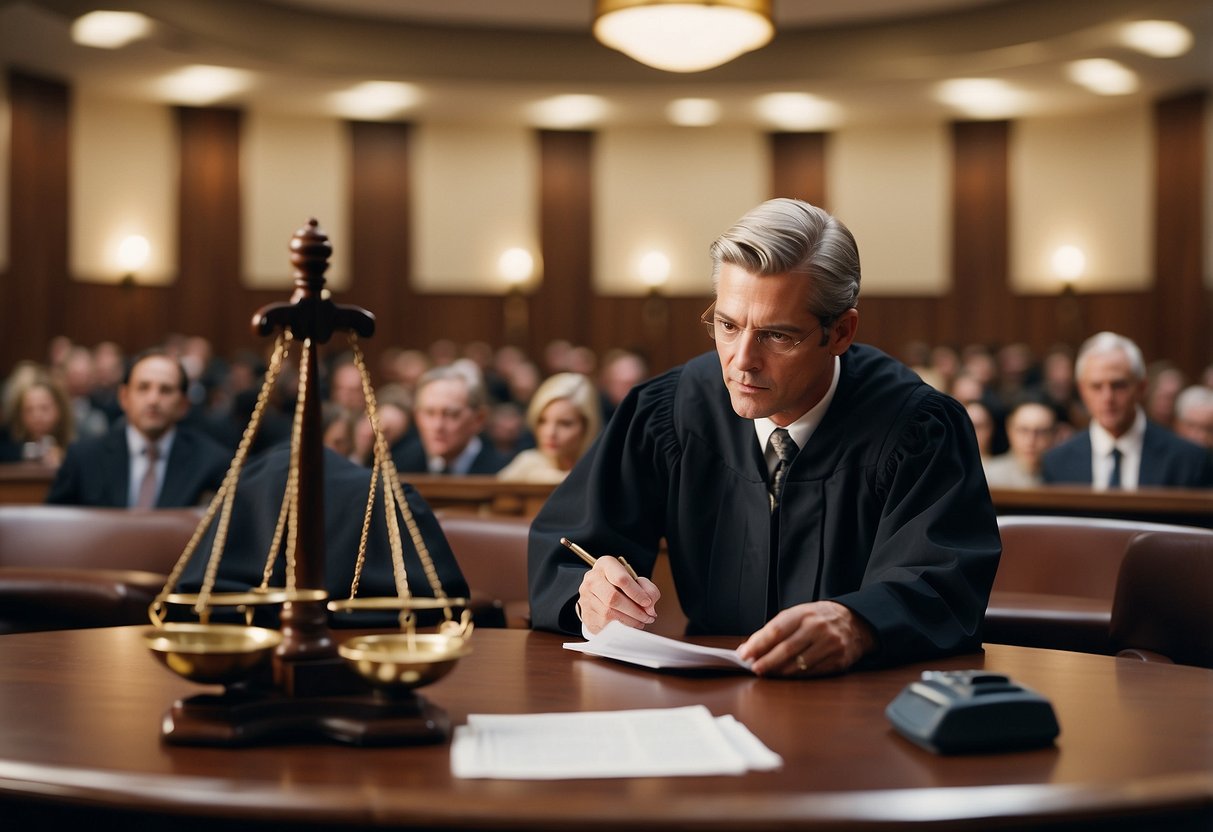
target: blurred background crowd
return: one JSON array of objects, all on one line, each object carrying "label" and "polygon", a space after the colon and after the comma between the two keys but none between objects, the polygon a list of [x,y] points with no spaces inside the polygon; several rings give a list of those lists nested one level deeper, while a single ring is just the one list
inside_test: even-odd
[{"label": "blurred background crowd", "polygon": [[[507,479],[559,481],[585,450],[630,389],[650,375],[645,356],[622,348],[603,354],[563,341],[550,342],[539,356],[527,355],[516,347],[438,340],[426,350],[386,349],[368,370],[377,401],[381,429],[400,470],[441,472],[432,437],[446,431],[458,447],[445,455],[451,460],[473,436],[485,450],[488,469],[474,468],[452,473],[497,473]],[[1044,452],[1089,423],[1075,384],[1073,351],[1062,346],[1037,356],[1024,344],[952,346],[909,343],[900,357],[929,383],[962,401],[971,416],[991,487],[1031,486],[1039,483],[1039,461]],[[56,468],[71,441],[102,435],[123,421],[117,394],[130,358],[111,342],[83,346],[61,336],[49,343],[45,362],[22,361],[5,375],[0,433],[0,461],[37,463]],[[207,434],[234,453],[249,420],[266,371],[266,357],[252,352],[217,357],[205,337],[178,335],[157,346],[178,359],[188,378],[188,409],[180,424]],[[323,359],[318,389],[322,402],[325,445],[363,466],[373,463],[373,440],[360,373],[351,354],[332,351]],[[1196,443],[1213,449],[1213,364],[1198,378],[1190,378],[1165,359],[1148,364],[1147,418]],[[288,362],[272,392],[253,452],[288,439],[298,388],[297,369]],[[451,403],[420,404],[418,386],[452,373],[467,380],[467,395]],[[420,429],[429,418],[434,424],[423,443]]]}]

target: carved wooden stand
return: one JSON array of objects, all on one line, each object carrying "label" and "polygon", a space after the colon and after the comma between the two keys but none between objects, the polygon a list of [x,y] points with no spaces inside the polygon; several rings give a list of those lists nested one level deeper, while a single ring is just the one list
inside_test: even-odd
[{"label": "carved wooden stand", "polygon": [[[229,687],[222,695],[204,694],[177,701],[165,716],[162,729],[164,740],[176,744],[231,746],[324,739],[361,745],[419,744],[446,741],[450,728],[446,714],[414,692],[389,694],[371,689],[337,653],[324,600],[287,601],[281,613],[282,640],[274,657],[272,678]],[[289,329],[296,341],[312,340],[305,368],[309,389],[305,390],[299,443],[298,524],[294,555],[296,588],[301,591],[325,589],[324,471],[323,438],[319,397],[315,394],[318,366],[316,345],[326,343],[337,331],[351,331],[364,338],[374,333],[374,315],[360,307],[335,304],[322,294],[332,246],[314,218],[292,238],[290,249],[296,288],[289,302],[270,304],[253,315],[253,328],[261,336]]]}]

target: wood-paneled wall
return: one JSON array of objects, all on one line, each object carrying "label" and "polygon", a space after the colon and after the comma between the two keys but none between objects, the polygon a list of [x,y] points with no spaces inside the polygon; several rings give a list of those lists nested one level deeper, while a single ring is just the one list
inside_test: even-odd
[{"label": "wood-paneled wall", "polygon": [[[12,112],[10,244],[9,270],[0,276],[0,369],[22,358],[42,359],[48,339],[61,333],[87,345],[109,338],[134,351],[176,332],[209,336],[221,354],[264,345],[248,328],[253,311],[288,294],[245,288],[241,282],[239,110],[177,108],[180,145],[180,258],[176,283],[169,287],[86,284],[68,276],[68,124],[71,90],[62,83],[10,70],[7,78]],[[940,297],[861,297],[861,339],[897,354],[909,341],[952,344],[1026,342],[1039,353],[1060,341],[1072,343],[1099,329],[1114,329],[1138,341],[1149,359],[1168,357],[1193,375],[1213,359],[1213,293],[1203,283],[1203,175],[1207,94],[1201,91],[1158,102],[1153,112],[1156,142],[1154,290],[1147,292],[1096,293],[1067,298],[1013,295],[1008,286],[1008,145],[1014,122],[965,122],[952,124],[952,292]],[[546,342],[559,337],[601,352],[622,345],[647,352],[656,372],[709,348],[696,319],[711,295],[707,285],[702,298],[596,296],[592,283],[593,133],[540,131],[540,177],[538,183],[543,282],[521,300],[492,295],[418,295],[410,287],[410,125],[395,123],[351,123],[352,289],[338,299],[367,307],[377,316],[377,336],[365,346],[372,358],[386,346],[424,347],[439,338],[519,344],[538,359]],[[828,134],[773,134],[771,138],[771,195],[797,196],[829,207],[825,177]],[[525,311],[526,330],[518,329],[518,303]]]}]

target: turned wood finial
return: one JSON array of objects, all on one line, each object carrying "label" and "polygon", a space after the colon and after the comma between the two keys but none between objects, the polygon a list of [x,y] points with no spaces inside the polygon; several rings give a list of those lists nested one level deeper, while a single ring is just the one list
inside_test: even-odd
[{"label": "turned wood finial", "polygon": [[296,230],[290,243],[290,261],[294,267],[293,276],[297,288],[316,295],[320,293],[326,281],[325,275],[332,252],[332,246],[327,235],[320,229],[318,221],[314,218],[310,218],[305,226]]}]

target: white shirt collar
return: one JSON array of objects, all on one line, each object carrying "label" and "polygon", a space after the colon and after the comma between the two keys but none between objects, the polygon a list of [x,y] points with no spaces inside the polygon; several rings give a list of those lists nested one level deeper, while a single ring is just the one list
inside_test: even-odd
[{"label": "white shirt collar", "polygon": [[1092,485],[1097,490],[1107,489],[1112,470],[1111,453],[1114,447],[1121,451],[1121,488],[1128,490],[1136,489],[1139,481],[1141,460],[1143,455],[1144,437],[1147,421],[1143,408],[1138,406],[1133,424],[1122,436],[1115,438],[1093,419],[1088,427],[1092,451],[1091,457],[1092,469]]},{"label": "white shirt collar", "polygon": [[[477,456],[482,449],[483,443],[479,436],[473,436],[464,449],[449,466],[450,474],[466,474]],[[428,457],[428,469],[434,473],[440,473],[447,464],[442,457]]]},{"label": "white shirt collar", "polygon": [[[785,428],[795,442],[798,448],[804,448],[827,411],[835,394],[840,375],[840,358],[835,355],[833,375],[830,386],[820,401],[807,412]],[[754,426],[760,446],[767,455],[769,437],[778,426],[768,417],[761,417],[754,420]],[[767,459],[770,465],[770,456],[773,456],[773,450]]]},{"label": "white shirt collar", "polygon": [[171,450],[176,431],[175,427],[171,428],[154,443],[138,430],[128,423],[125,428],[128,447],[131,457],[143,457],[149,445],[155,444],[158,453],[157,460],[162,461],[166,460]]}]

